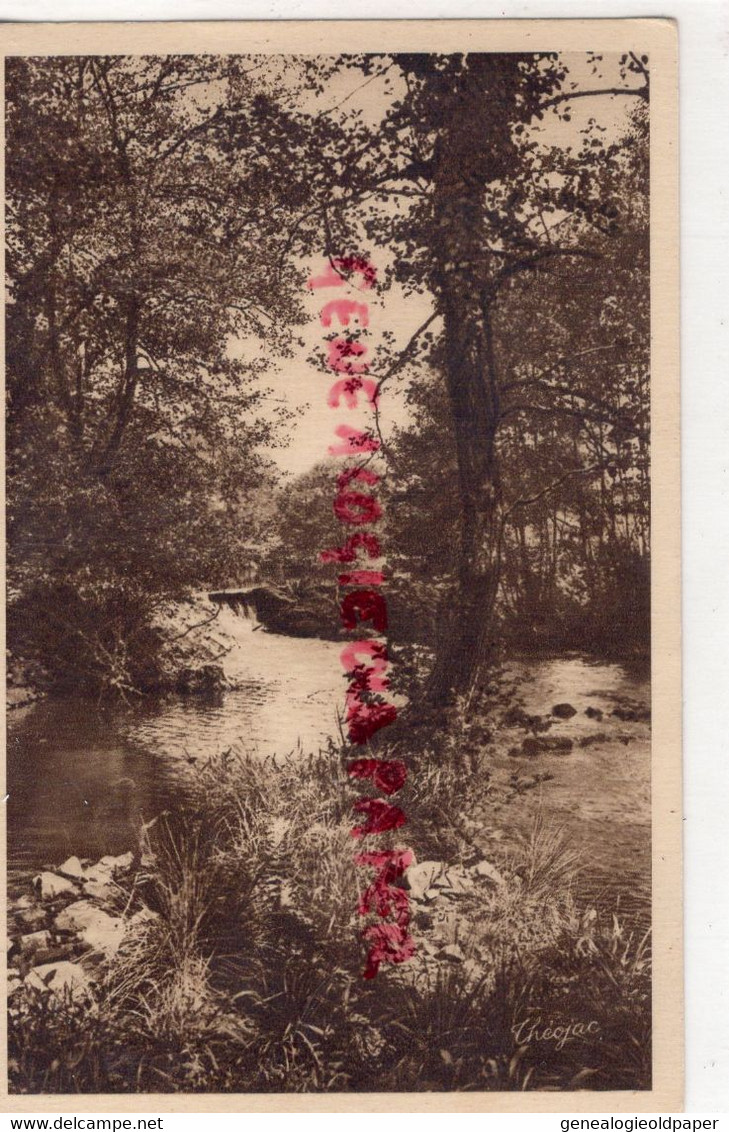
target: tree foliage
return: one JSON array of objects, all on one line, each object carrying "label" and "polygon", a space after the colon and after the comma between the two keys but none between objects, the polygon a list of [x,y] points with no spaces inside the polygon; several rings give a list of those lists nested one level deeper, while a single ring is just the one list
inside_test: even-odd
[{"label": "tree foliage", "polygon": [[[272,497],[273,481],[260,450],[275,439],[259,380],[273,360],[301,347],[296,338],[307,256],[373,253],[383,264],[381,285],[428,299],[432,314],[403,351],[391,335],[377,358],[378,381],[408,380],[412,422],[387,445],[389,506],[384,537],[393,574],[396,635],[419,635],[435,648],[436,661],[426,692],[434,699],[473,689],[497,639],[497,613],[523,644],[584,638],[587,623],[645,639],[648,565],[648,351],[647,60],[628,52],[618,60],[588,55],[575,79],[569,58],[552,54],[374,55],[279,59],[232,56],[99,57],[10,60],[7,78],[9,500],[10,578],[31,613],[71,590],[81,598],[87,630],[110,600],[125,611],[107,651],[134,632],[124,618],[147,627],[157,598],[203,583],[224,584],[255,559],[304,586],[314,544],[331,522],[324,469],[283,492],[276,518],[255,502]],[[326,92],[345,77],[349,91],[332,106]],[[325,510],[321,528],[305,501]],[[311,586],[325,586],[311,560]],[[616,126],[616,103],[631,107]]]},{"label": "tree foliage", "polygon": [[[401,480],[395,494],[413,504],[395,520],[401,547],[413,543],[405,528],[409,516],[422,538],[415,571],[442,565],[449,576],[440,578],[435,667],[426,691],[430,699],[473,689],[496,641],[494,614],[501,599],[522,622],[564,618],[571,603],[575,622],[587,604],[604,607],[603,621],[617,624],[611,606],[623,603],[623,628],[636,612],[619,592],[640,579],[642,635],[645,639],[648,493],[647,346],[647,60],[628,52],[618,60],[618,77],[606,81],[601,57],[590,57],[596,88],[575,84],[565,60],[553,55],[404,55],[339,59],[328,67],[355,68],[385,84],[399,76],[382,120],[368,132],[356,111],[340,120],[338,183],[342,190],[320,204],[328,250],[355,246],[363,231],[376,248],[387,248],[394,262],[389,276],[407,291],[430,295],[435,318],[409,371],[419,416],[408,442],[391,454]],[[437,514],[439,493],[459,506],[434,543],[417,513]],[[633,113],[621,130],[601,124],[599,108],[627,98]],[[568,126],[584,97],[597,107],[577,131]],[[429,424],[441,436],[423,437],[424,418],[437,409]],[[430,382],[440,383],[445,396],[425,390]]]},{"label": "tree foliage", "polygon": [[246,73],[257,61],[173,56],[161,58],[97,57],[11,60],[7,67],[7,98],[9,499],[10,579],[25,595],[24,625],[31,636],[48,628],[44,614],[69,587],[81,596],[87,619],[105,622],[108,603],[132,603],[142,624],[148,622],[154,600],[192,585],[213,584],[241,570],[261,535],[254,496],[270,475],[259,450],[274,439],[274,418],[263,410],[261,376],[270,362],[254,351],[247,361],[234,346],[241,338],[263,339],[269,355],[286,355],[300,311],[294,298],[297,281],[272,283],[280,255],[280,212],[297,206],[278,181],[274,191],[268,176],[276,155],[267,102],[252,91]]}]

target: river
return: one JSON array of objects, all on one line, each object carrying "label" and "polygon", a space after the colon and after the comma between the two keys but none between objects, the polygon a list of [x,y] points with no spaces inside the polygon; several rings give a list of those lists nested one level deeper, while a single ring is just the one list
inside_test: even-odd
[{"label": "river", "polygon": [[[344,684],[337,643],[273,635],[228,610],[222,624],[235,643],[225,661],[227,673],[238,685],[215,702],[193,698],[148,699],[130,706],[104,707],[79,698],[49,699],[10,712],[8,727],[8,850],[11,890],[22,887],[40,867],[57,865],[70,855],[93,858],[130,849],[130,810],[146,819],[174,805],[199,762],[232,746],[262,757],[315,751],[337,734]],[[547,770],[556,777],[509,808],[508,820],[522,829],[538,807],[556,819],[584,857],[591,890],[632,905],[649,900],[650,745],[648,725],[607,719],[611,706],[628,700],[648,702],[647,681],[619,665],[572,657],[512,663],[526,710],[543,713],[566,699],[578,710],[572,719],[558,722],[549,733],[578,737],[599,731],[607,734],[605,740],[566,756],[544,755],[536,759],[515,759],[503,749],[496,761],[505,772]],[[589,706],[603,710],[607,718],[598,724],[583,713]]]}]

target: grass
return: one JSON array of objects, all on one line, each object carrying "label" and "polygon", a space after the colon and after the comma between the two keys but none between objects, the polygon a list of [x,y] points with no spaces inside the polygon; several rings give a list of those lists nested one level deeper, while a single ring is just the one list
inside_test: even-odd
[{"label": "grass", "polygon": [[[428,948],[429,928],[413,927],[419,950],[413,961],[363,981],[364,948],[358,937],[363,923],[355,911],[363,874],[354,864],[350,805],[355,794],[334,746],[314,758],[256,762],[230,751],[200,770],[195,800],[159,821],[151,832],[146,862],[119,897],[135,916],[117,958],[97,976],[92,1005],[52,997],[49,991],[18,990],[10,1003],[10,1063],[13,1092],[274,1092],[589,1089],[644,1089],[650,1086],[650,946],[646,931],[579,902],[579,861],[562,832],[539,815],[529,833],[489,855],[508,883],[460,898],[454,924],[464,961],[439,960]],[[465,860],[473,853],[473,813],[481,813],[496,789],[485,769],[447,744],[425,756],[399,798],[410,819],[405,838],[384,834],[377,845],[409,843],[420,859]],[[591,1032],[560,1044],[538,1034],[575,1021],[594,1022]]]}]

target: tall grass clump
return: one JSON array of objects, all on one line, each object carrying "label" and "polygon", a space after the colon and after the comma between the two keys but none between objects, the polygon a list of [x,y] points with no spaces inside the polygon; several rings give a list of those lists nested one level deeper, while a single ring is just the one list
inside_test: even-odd
[{"label": "tall grass clump", "polygon": [[[466,891],[451,908],[457,947],[442,950],[428,906],[413,905],[414,960],[363,980],[362,920],[355,911],[363,877],[353,860],[351,799],[356,795],[345,771],[347,753],[333,747],[314,756],[256,761],[233,749],[201,767],[184,804],[152,825],[138,866],[118,899],[127,917],[128,930],[115,960],[96,971],[87,1004],[53,1001],[50,992],[19,990],[11,1016],[11,1074],[17,1092],[301,1092],[606,1089],[644,1089],[650,1086],[650,945],[646,929],[580,901],[581,863],[565,834],[544,816],[490,855],[505,883]],[[434,856],[458,865],[473,856],[474,805],[487,803],[493,786],[485,767],[473,789],[449,758],[455,743],[428,758],[403,791],[408,843],[421,861]],[[552,1036],[577,1022],[593,1025],[562,1042]]]}]

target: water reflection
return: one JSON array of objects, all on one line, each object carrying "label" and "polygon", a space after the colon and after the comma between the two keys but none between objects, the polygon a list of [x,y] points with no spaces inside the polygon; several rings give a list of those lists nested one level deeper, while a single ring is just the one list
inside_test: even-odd
[{"label": "water reflection", "polygon": [[46,701],[18,712],[9,722],[8,765],[8,808],[9,860],[11,871],[25,873],[47,863],[58,863],[71,853],[91,857],[125,851],[133,841],[137,815],[152,815],[171,794],[172,779],[164,762],[125,740],[118,713],[101,713],[89,702],[69,698],[61,701]]},{"label": "water reflection", "polygon": [[[548,733],[552,736],[563,735],[575,739],[575,747],[567,756],[556,754],[540,758],[538,769],[551,771],[555,778],[509,808],[508,823],[526,833],[538,809],[543,808],[554,822],[560,824],[585,864],[580,889],[598,902],[607,896],[633,911],[644,912],[650,900],[651,851],[650,834],[651,808],[650,778],[651,752],[649,723],[617,720],[609,715],[617,705],[650,703],[649,678],[644,670],[631,670],[622,665],[572,657],[510,664],[510,675],[518,682],[527,712],[544,715],[558,702],[568,701],[577,711],[570,719],[556,721]],[[496,759],[501,769],[537,770],[532,760],[515,759],[503,751]],[[598,733],[605,737],[601,741],[582,749],[578,740]],[[586,714],[587,707],[603,712],[603,718],[597,721]]]},{"label": "water reflection", "polygon": [[[227,670],[239,686],[216,702],[187,699],[160,700],[104,711],[87,701],[69,699],[43,702],[12,713],[9,723],[8,767],[10,876],[17,882],[45,864],[58,864],[71,853],[90,858],[124,851],[136,843],[138,824],[175,805],[200,762],[238,742],[255,756],[317,750],[336,734],[344,687],[338,644],[266,634],[233,614],[228,630],[236,633],[236,646],[226,659]],[[525,831],[540,807],[561,824],[589,864],[588,885],[596,896],[604,887],[632,905],[648,900],[650,868],[650,743],[647,723],[618,723],[608,717],[612,707],[623,699],[647,701],[648,682],[616,664],[594,664],[578,658],[521,662],[510,666],[529,712],[546,713],[557,702],[568,700],[578,711],[570,720],[557,722],[549,734],[582,735],[604,730],[606,740],[568,755],[540,756],[538,769],[553,772],[555,778],[506,809],[494,823]],[[504,748],[494,755],[498,767],[506,773],[537,770],[535,761],[513,759]],[[597,723],[584,714],[588,706],[605,711],[605,721]]]}]

